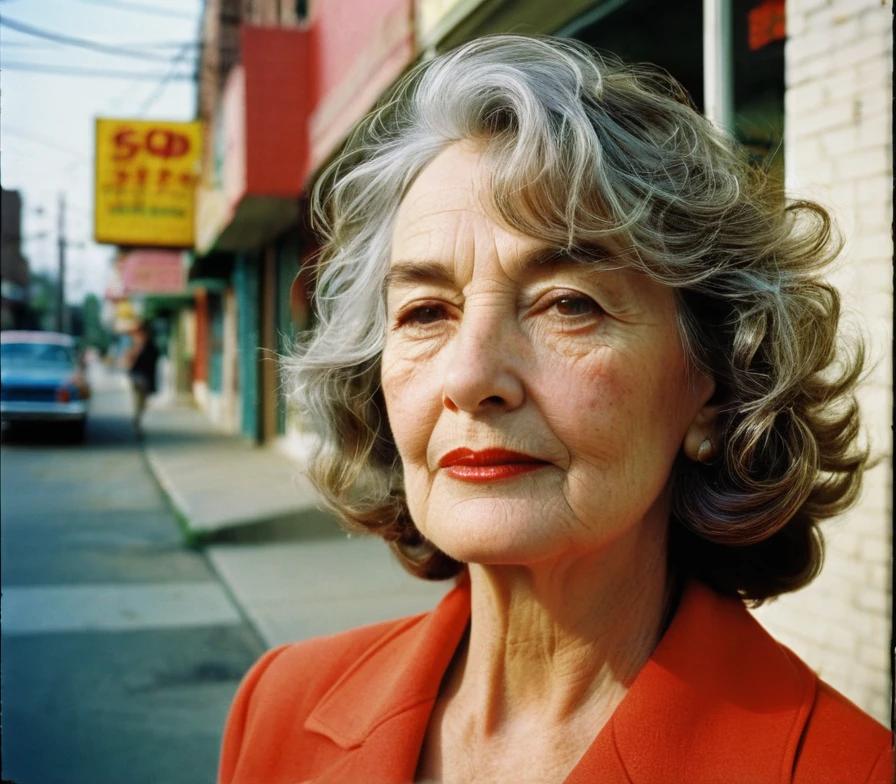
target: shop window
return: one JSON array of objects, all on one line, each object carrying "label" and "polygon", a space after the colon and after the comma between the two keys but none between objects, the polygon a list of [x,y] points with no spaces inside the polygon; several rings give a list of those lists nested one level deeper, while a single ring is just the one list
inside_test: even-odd
[{"label": "shop window", "polygon": [[702,29],[702,0],[680,0],[675,5],[675,12],[671,14],[669,0],[628,0],[628,2],[605,2],[564,29],[571,37],[580,40],[601,51],[613,53],[624,61],[632,63],[644,62],[653,64],[667,71],[683,85],[700,111],[703,107]]},{"label": "shop window", "polygon": [[[784,84],[784,49],[785,29],[784,0],[731,0],[732,23],[731,50],[733,81],[734,135],[745,146],[756,163],[767,167],[774,177],[783,179]],[[563,32],[600,50],[614,53],[626,62],[649,62],[666,70],[682,84],[700,111],[704,105],[703,74],[703,0],[680,0],[671,14],[666,0],[606,0],[567,26]]]},{"label": "shop window", "polygon": [[784,88],[784,51],[785,31],[784,0],[733,0],[732,50],[734,83],[734,132],[739,141],[745,145],[756,162],[767,167],[774,178],[783,183]]}]

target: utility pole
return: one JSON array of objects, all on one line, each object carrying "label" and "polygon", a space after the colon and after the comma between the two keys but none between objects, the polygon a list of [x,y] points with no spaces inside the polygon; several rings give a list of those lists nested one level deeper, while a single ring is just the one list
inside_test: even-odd
[{"label": "utility pole", "polygon": [[58,225],[57,229],[58,239],[58,273],[56,319],[57,332],[68,332],[68,322],[65,295],[66,263],[65,255],[66,249],[65,224],[65,213],[66,205],[64,192],[60,192],[58,203]]}]

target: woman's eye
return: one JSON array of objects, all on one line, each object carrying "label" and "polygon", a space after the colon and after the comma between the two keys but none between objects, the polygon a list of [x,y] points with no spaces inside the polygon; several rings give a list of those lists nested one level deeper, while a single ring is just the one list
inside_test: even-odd
[{"label": "woman's eye", "polygon": [[600,307],[590,298],[583,295],[566,295],[559,298],[552,303],[552,306],[559,315],[566,317],[576,317],[597,315],[600,311]]},{"label": "woman's eye", "polygon": [[399,325],[424,326],[433,324],[446,318],[447,312],[445,307],[437,304],[427,304],[412,308],[405,312],[400,316],[398,321]]}]

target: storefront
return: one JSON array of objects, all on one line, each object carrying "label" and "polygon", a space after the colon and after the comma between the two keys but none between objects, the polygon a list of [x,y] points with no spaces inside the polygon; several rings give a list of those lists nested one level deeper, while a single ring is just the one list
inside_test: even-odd
[{"label": "storefront", "polygon": [[297,224],[302,206],[303,183],[307,169],[310,35],[306,29],[242,26],[239,33],[240,61],[228,72],[207,142],[210,152],[198,195],[197,253],[209,274],[215,266],[226,283],[222,291],[206,293],[207,348],[207,409],[212,417],[257,443],[269,441],[284,431],[277,357],[280,347],[276,325],[282,278],[295,278],[300,259],[282,254],[279,250]]}]

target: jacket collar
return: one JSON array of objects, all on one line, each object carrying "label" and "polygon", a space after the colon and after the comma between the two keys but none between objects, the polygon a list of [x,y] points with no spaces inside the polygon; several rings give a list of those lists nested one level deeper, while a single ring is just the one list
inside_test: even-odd
[{"label": "jacket collar", "polygon": [[747,611],[740,599],[721,597],[698,581],[689,582],[671,626],[635,680],[592,750],[602,741],[612,743],[631,782],[697,781],[790,782],[799,744],[815,698],[818,678],[791,652],[776,642]]},{"label": "jacket collar", "polygon": [[[804,726],[814,700],[817,679],[794,655],[774,641],[750,615],[739,600],[720,597],[697,581],[688,583],[670,627],[606,725],[568,779],[568,784],[596,780],[637,784],[667,781],[788,781]],[[376,748],[405,748],[407,759],[394,762],[410,779],[440,684],[470,619],[469,581],[463,578],[432,613],[406,620],[369,648],[325,695],[305,721],[306,729],[325,735],[342,748],[374,753]]]},{"label": "jacket collar", "polygon": [[378,726],[412,708],[435,701],[444,674],[447,670],[470,619],[469,581],[465,573],[456,587],[444,597],[433,612],[411,618],[399,624],[365,651],[327,692],[305,721],[305,729],[323,734],[344,749],[351,749],[363,743]]}]

